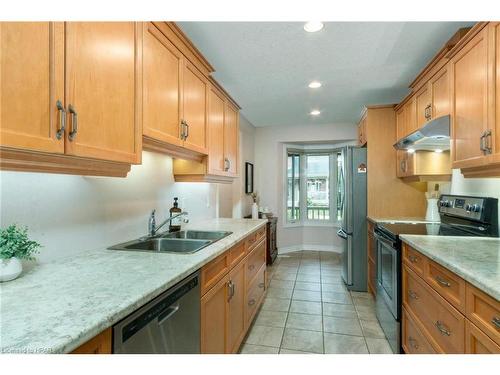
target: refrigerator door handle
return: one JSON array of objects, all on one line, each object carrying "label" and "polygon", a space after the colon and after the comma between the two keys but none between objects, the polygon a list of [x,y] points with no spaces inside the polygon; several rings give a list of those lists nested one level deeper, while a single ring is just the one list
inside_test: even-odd
[{"label": "refrigerator door handle", "polygon": [[348,239],[348,235],[347,234],[343,229],[340,229],[337,231],[337,235],[342,238],[346,240]]}]

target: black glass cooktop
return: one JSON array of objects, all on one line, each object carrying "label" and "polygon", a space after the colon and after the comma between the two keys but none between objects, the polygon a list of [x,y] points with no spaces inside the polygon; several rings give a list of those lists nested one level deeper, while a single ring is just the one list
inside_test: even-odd
[{"label": "black glass cooktop", "polygon": [[454,224],[432,223],[381,223],[377,226],[389,235],[396,236],[401,234],[420,235],[428,235],[451,236],[476,236],[478,235],[473,228]]}]

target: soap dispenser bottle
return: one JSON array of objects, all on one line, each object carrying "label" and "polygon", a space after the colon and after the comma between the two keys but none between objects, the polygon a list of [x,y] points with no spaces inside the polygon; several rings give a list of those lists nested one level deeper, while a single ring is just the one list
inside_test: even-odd
[{"label": "soap dispenser bottle", "polygon": [[[180,216],[175,218],[170,221],[169,230],[169,232],[173,232],[180,231],[181,227],[181,218]],[[178,199],[176,196],[174,199],[173,207],[170,208],[170,216],[172,219],[172,216],[176,215],[182,212],[181,208],[178,207]]]}]

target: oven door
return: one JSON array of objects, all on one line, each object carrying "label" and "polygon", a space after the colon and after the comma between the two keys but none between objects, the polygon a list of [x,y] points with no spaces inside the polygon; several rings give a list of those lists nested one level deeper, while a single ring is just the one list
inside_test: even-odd
[{"label": "oven door", "polygon": [[382,298],[396,320],[399,320],[398,303],[399,288],[398,281],[398,251],[395,243],[376,233],[377,243],[377,296]]}]

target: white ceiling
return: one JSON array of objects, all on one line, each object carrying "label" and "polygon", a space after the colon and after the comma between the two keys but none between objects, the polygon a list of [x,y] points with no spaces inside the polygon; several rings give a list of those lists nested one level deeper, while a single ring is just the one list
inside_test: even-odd
[{"label": "white ceiling", "polygon": [[[364,105],[394,103],[400,101],[408,92],[408,85],[418,73],[453,34],[458,28],[474,23],[442,22],[328,22],[319,33],[306,33],[301,22],[182,22],[178,24],[182,29],[216,69],[214,76],[243,108],[241,113],[256,126],[265,126],[346,123],[356,123]],[[310,80],[320,80],[324,86],[315,90],[308,88]],[[315,117],[308,114],[313,109],[320,109],[322,115]]]}]

